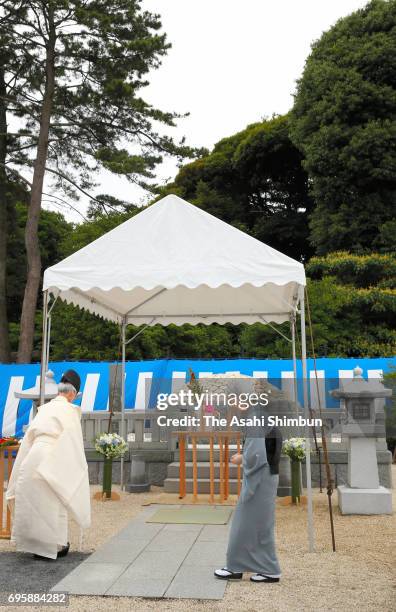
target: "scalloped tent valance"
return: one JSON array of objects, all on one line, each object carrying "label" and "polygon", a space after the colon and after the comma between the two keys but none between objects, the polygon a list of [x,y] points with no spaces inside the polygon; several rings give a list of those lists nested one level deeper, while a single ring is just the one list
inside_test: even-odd
[{"label": "scalloped tent valance", "polygon": [[44,272],[43,290],[109,320],[137,325],[146,324],[227,323],[282,322],[288,320],[297,307],[299,299],[299,288],[306,284],[303,265],[175,195],[169,195]]}]

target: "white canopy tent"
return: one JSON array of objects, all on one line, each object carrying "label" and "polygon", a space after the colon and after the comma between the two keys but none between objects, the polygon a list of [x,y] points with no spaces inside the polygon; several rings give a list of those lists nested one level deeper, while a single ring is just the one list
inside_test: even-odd
[{"label": "white canopy tent", "polygon": [[[296,261],[174,195],[168,195],[101,237],[45,271],[43,284],[44,298],[43,343],[41,376],[43,382],[48,359],[50,310],[48,306],[49,294],[122,325],[122,410],[125,414],[125,329],[128,324],[147,325],[231,323],[235,324],[260,322],[268,324],[290,322],[295,379],[297,374],[295,343],[295,321],[297,313],[301,313],[301,337],[305,415],[308,419],[308,400],[304,300],[305,272],[302,264]],[[309,548],[313,551],[313,527],[310,454],[309,435],[307,430],[307,479]],[[123,435],[126,421],[122,417]]]}]

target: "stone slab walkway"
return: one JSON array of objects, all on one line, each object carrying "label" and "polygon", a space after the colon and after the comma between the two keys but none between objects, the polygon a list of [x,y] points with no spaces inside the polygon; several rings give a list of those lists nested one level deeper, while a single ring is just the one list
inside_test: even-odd
[{"label": "stone slab walkway", "polygon": [[8,551],[2,550],[0,557],[0,600],[3,601],[2,596],[5,593],[28,593],[47,592],[87,558],[87,554],[73,551],[65,557],[58,561],[34,559],[32,554],[28,553],[20,553],[13,550]]},{"label": "stone slab walkway", "polygon": [[65,591],[77,595],[134,596],[158,598],[179,598],[222,599],[227,582],[214,579],[213,570],[224,565],[229,529],[229,525],[175,524],[146,523],[146,520],[160,508],[177,508],[181,506],[155,505],[146,508],[124,528],[54,586],[51,591]]}]

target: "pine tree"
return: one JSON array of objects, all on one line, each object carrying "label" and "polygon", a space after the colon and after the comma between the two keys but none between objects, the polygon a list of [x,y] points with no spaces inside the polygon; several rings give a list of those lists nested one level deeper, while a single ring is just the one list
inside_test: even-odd
[{"label": "pine tree", "polygon": [[17,48],[24,49],[5,69],[6,78],[15,80],[14,92],[8,98],[8,111],[21,124],[15,139],[17,144],[9,155],[7,163],[16,172],[30,170],[32,176],[29,207],[25,235],[28,270],[21,320],[18,362],[29,362],[33,343],[34,321],[41,276],[41,260],[37,234],[45,177],[50,176],[54,179],[50,197],[57,199],[78,199],[79,194],[91,195],[90,191],[95,185],[95,174],[102,168],[127,177],[131,181],[145,187],[153,176],[153,171],[165,154],[186,157],[193,157],[197,152],[165,135],[158,134],[155,125],[175,126],[175,120],[183,116],[172,112],[164,112],[148,104],[139,93],[148,82],[146,77],[150,70],[157,68],[169,47],[165,34],[157,33],[161,26],[159,16],[142,10],[140,0],[31,0],[27,1],[3,0],[0,6],[2,14],[1,31],[12,38]]}]

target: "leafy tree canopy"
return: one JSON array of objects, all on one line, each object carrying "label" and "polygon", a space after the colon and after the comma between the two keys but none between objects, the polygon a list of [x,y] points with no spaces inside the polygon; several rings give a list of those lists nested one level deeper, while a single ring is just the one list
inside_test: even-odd
[{"label": "leafy tree canopy", "polygon": [[319,255],[340,249],[361,253],[376,249],[387,251],[396,245],[389,232],[395,229],[394,220],[396,197],[396,0],[372,0],[366,7],[340,20],[314,44],[298,86],[291,118],[291,138],[304,155],[304,165],[312,182],[311,192],[316,204],[311,219],[311,241]]},{"label": "leafy tree canopy", "polygon": [[248,126],[245,130],[218,142],[209,154],[181,168],[173,183],[160,191],[161,195],[174,192],[227,222],[249,233],[260,240],[298,260],[305,260],[313,253],[308,238],[308,218],[313,204],[308,192],[308,177],[302,166],[302,155],[292,143],[289,136],[289,116],[277,116]]},{"label": "leafy tree canopy", "polygon": [[309,279],[308,288],[316,348],[319,355],[361,357],[359,356],[380,357],[396,355],[396,332],[394,328],[394,322],[396,315],[396,290],[394,286],[396,259],[396,255],[382,255],[374,253],[366,256],[358,256],[343,251],[322,257],[312,258],[306,267],[306,272]]},{"label": "leafy tree canopy", "polygon": [[360,288],[367,288],[375,286],[382,288],[396,288],[396,259],[395,255],[389,255],[373,253],[365,256],[360,256],[346,252],[333,252],[325,257],[313,257],[306,266],[306,273],[312,279],[319,280],[326,276],[334,276],[339,284],[348,284]]}]

